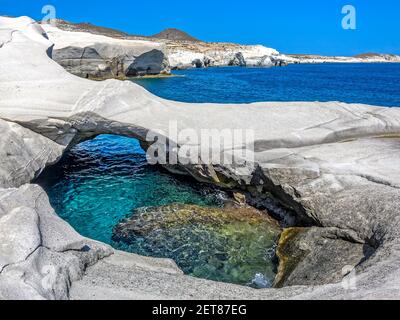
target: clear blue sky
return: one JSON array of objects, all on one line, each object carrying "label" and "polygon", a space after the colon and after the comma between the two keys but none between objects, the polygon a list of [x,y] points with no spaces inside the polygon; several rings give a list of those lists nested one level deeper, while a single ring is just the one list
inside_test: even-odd
[{"label": "clear blue sky", "polygon": [[[261,44],[275,48],[284,53],[308,53],[338,55],[350,55],[367,52],[400,53],[400,0],[249,0],[245,1],[227,0],[161,0],[97,1],[71,0],[67,1],[51,0],[0,0],[0,14],[17,16],[26,15],[41,20],[41,7],[47,3],[56,6],[58,18],[76,22],[86,22],[118,29],[135,34],[151,35],[169,27],[179,28],[202,40],[211,41],[226,41],[247,44]],[[342,15],[341,8],[349,3],[357,9],[357,30],[343,30],[341,26]]]}]

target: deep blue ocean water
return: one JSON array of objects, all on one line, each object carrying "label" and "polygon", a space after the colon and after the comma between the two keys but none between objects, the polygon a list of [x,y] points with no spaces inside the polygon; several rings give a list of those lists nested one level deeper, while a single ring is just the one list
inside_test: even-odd
[{"label": "deep blue ocean water", "polygon": [[[83,142],[68,152],[59,164],[47,170],[38,181],[45,187],[55,211],[83,235],[119,247],[111,240],[113,229],[123,218],[133,215],[134,209],[167,205],[177,203],[216,207],[222,206],[225,195],[218,191],[208,189],[192,181],[178,179],[159,169],[147,165],[144,153],[137,140],[109,135],[102,135],[91,141]],[[233,68],[195,69],[175,72],[176,77],[156,79],[142,79],[134,81],[154,93],[165,98],[189,102],[240,103],[262,101],[338,101],[364,103],[385,106],[400,106],[400,64],[327,64],[325,65],[293,65],[288,67],[259,69]],[[224,281],[238,282],[229,273],[223,277]],[[162,247],[153,250],[148,250],[147,255],[152,256],[155,251],[160,252]],[[260,251],[253,256],[263,257],[265,253]],[[130,245],[129,250],[135,252],[135,248]],[[139,253],[146,254],[141,248]],[[266,261],[266,265],[270,265],[271,261]]]},{"label": "deep blue ocean water", "polygon": [[400,106],[400,63],[392,64],[312,64],[290,65],[286,67],[262,68],[251,68],[229,67],[206,69],[194,69],[178,71],[174,71],[175,77],[159,79],[142,79],[134,81],[150,91],[164,98],[186,102],[242,103],[268,101],[339,101],[351,103],[362,103],[383,106]]}]

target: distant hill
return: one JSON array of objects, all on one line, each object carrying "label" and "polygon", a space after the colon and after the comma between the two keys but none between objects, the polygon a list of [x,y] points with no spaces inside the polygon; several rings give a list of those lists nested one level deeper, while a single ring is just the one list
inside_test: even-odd
[{"label": "distant hill", "polygon": [[379,56],[382,54],[374,53],[362,53],[364,54],[358,54],[353,56],[356,58],[367,58]]},{"label": "distant hill", "polygon": [[157,34],[152,36],[148,36],[129,34],[125,32],[118,30],[110,28],[98,26],[92,24],[88,22],[75,23],[60,19],[56,19],[57,27],[63,30],[68,31],[76,31],[87,32],[95,34],[107,36],[115,38],[149,38],[169,40],[176,41],[180,41],[199,42],[201,41],[193,37],[187,33],[177,29],[173,28],[166,29],[161,32]]},{"label": "distant hill", "polygon": [[197,42],[201,41],[197,39],[185,32],[174,28],[168,28],[155,35],[151,36],[153,38],[170,40],[175,41],[183,41]]},{"label": "distant hill", "polygon": [[393,54],[371,53],[362,53],[364,54],[360,54],[353,56],[356,58],[366,58],[383,57],[391,57],[395,58],[400,56]]},{"label": "distant hill", "polygon": [[131,36],[130,34],[115,29],[104,27],[94,25],[88,22],[75,23],[67,21],[60,19],[56,19],[57,27],[63,30],[68,31],[75,31],[86,32],[101,35],[117,38],[125,38]]}]

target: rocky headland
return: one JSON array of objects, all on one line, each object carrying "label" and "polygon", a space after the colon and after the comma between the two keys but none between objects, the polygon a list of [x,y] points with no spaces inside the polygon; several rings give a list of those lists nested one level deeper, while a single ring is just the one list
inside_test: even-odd
[{"label": "rocky headland", "polygon": [[43,25],[44,29],[51,40],[55,45],[52,52],[52,58],[56,61],[68,71],[73,74],[86,78],[104,80],[102,79],[114,78],[121,79],[132,77],[150,75],[169,74],[170,70],[166,50],[165,44],[152,41],[133,39],[128,40],[116,38],[115,34],[111,33],[114,37],[79,31],[68,31],[60,29],[51,25]]},{"label": "rocky headland", "polygon": [[[238,105],[190,104],[161,99],[130,81],[109,80],[98,82],[80,78],[69,73],[51,58],[53,46],[52,37],[37,23],[28,17],[12,18],[0,17],[0,131],[4,133],[0,137],[0,299],[297,299],[395,299],[400,297],[400,172],[398,164],[400,153],[400,109],[334,102],[325,103],[313,102],[270,102]],[[161,130],[167,133],[170,120],[177,121],[179,129],[191,128],[197,132],[209,128],[254,129],[253,161],[233,161],[243,165],[181,165],[170,170],[243,194],[249,204],[269,209],[285,226],[277,252],[280,262],[274,289],[256,289],[194,278],[184,275],[172,260],[147,258],[117,251],[107,245],[82,237],[54,212],[43,189],[34,182],[46,167],[57,162],[66,150],[81,141],[106,132],[140,139],[145,147],[146,133]],[[237,145],[232,151],[234,158],[242,158],[244,145]],[[166,137],[179,146],[185,142]]]},{"label": "rocky headland", "polygon": [[310,55],[304,55],[300,54],[294,55],[286,55],[285,61],[288,63],[301,64],[308,64],[331,63],[400,63],[400,56],[392,54],[367,53],[369,54],[361,54],[350,57],[346,56],[332,56]]}]

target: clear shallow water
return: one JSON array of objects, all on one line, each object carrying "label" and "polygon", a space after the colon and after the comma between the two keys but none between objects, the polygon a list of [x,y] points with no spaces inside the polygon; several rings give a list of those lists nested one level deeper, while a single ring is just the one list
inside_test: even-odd
[{"label": "clear shallow water", "polygon": [[134,81],[156,94],[164,98],[186,102],[244,103],[266,101],[339,101],[351,103],[362,103],[383,106],[400,106],[400,63],[389,64],[341,64],[291,65],[279,68],[249,68],[231,67],[174,71],[177,77],[158,79],[140,79]]},{"label": "clear shallow water", "polygon": [[216,191],[205,194],[206,190],[199,188],[190,181],[178,180],[162,170],[148,165],[144,153],[137,140],[110,135],[102,135],[93,140],[82,143],[72,149],[66,155],[60,163],[49,169],[41,176],[39,183],[46,189],[51,203],[59,215],[66,220],[81,234],[96,240],[111,243],[112,230],[120,220],[130,215],[134,209],[147,206],[161,206],[176,202],[181,203],[208,206],[222,206],[224,195]]},{"label": "clear shallow water", "polygon": [[122,249],[144,255],[150,255],[156,257],[165,257],[175,260],[181,269],[187,274],[201,278],[252,286],[258,288],[270,287],[275,277],[276,271],[275,258],[275,246],[281,230],[276,222],[271,220],[265,213],[252,208],[239,208],[235,207],[215,208],[178,204],[173,204],[167,206],[143,208],[137,209],[132,217],[120,223],[114,231],[113,239],[118,245]]}]

